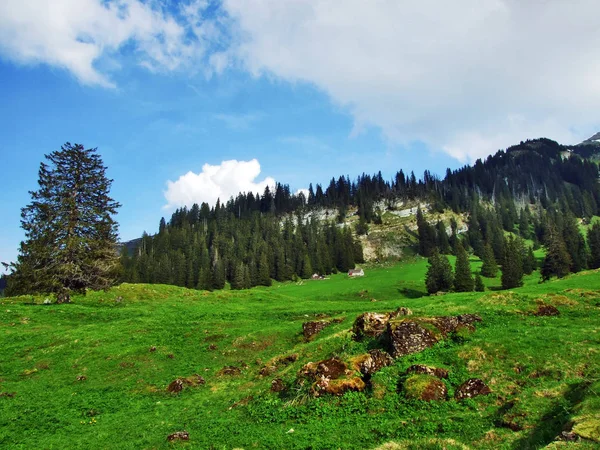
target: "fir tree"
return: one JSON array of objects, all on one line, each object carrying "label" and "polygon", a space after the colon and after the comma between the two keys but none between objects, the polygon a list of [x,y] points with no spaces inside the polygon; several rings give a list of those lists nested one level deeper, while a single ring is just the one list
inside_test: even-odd
[{"label": "fir tree", "polygon": [[450,248],[449,238],[446,231],[446,227],[442,221],[438,221],[436,226],[437,230],[437,245],[440,253],[445,254],[450,254],[452,251],[451,246]]},{"label": "fir tree", "polygon": [[441,291],[448,291],[452,288],[453,280],[452,268],[447,257],[444,255],[440,255],[437,249],[433,249],[433,253],[428,260],[429,266],[426,275],[426,287],[429,294],[432,294]]},{"label": "fir tree", "polygon": [[506,244],[504,252],[505,256],[502,266],[502,272],[501,279],[502,289],[509,289],[522,286],[523,282],[522,280],[523,276],[522,255],[518,241],[511,236],[506,240]]},{"label": "fir tree", "polygon": [[587,240],[589,247],[590,251],[589,256],[589,267],[593,269],[600,268],[600,221],[596,221],[588,230],[587,235]]},{"label": "fir tree", "polygon": [[435,230],[425,219],[420,206],[418,206],[416,218],[419,237],[419,252],[422,256],[427,257],[431,256],[436,245],[436,241]]},{"label": "fir tree", "polygon": [[528,246],[523,257],[523,271],[525,275],[530,275],[537,267],[537,262],[532,247]]},{"label": "fir tree", "polygon": [[588,258],[586,248],[585,241],[579,230],[575,217],[569,214],[565,218],[562,233],[563,240],[565,244],[566,249],[569,254],[571,262],[570,267],[570,272],[578,272],[587,267],[587,260]]},{"label": "fir tree", "polygon": [[85,289],[107,289],[118,279],[120,266],[117,245],[117,225],[112,217],[120,205],[108,195],[112,181],[106,177],[106,169],[96,149],[86,149],[80,144],[71,145],[68,141],[60,150],[46,155],[47,163],[42,162],[39,169],[38,190],[30,192],[32,202],[21,211],[21,225],[25,232],[25,240],[21,245],[17,263],[13,267],[14,272],[11,276],[11,294],[26,293],[56,293],[60,302],[68,302],[72,292],[85,293]]},{"label": "fir tree", "polygon": [[461,243],[457,244],[456,263],[454,277],[454,290],[458,292],[471,292],[474,288],[474,282],[471,271],[468,255]]},{"label": "fir tree", "polygon": [[478,292],[484,292],[485,290],[485,286],[479,274],[476,274],[475,277],[475,291]]},{"label": "fir tree", "polygon": [[498,271],[498,267],[496,261],[493,250],[489,243],[484,245],[484,247],[481,259],[482,259],[481,275],[485,277],[492,278],[496,277]]},{"label": "fir tree", "polygon": [[546,247],[546,255],[542,264],[541,271],[542,280],[546,281],[554,276],[561,278],[565,276],[569,273],[572,262],[562,237],[558,232],[554,226],[550,226],[547,238]]}]

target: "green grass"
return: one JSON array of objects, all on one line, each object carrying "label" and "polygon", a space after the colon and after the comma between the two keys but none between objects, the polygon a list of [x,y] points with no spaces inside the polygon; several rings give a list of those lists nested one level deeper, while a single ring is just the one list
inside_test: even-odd
[{"label": "green grass", "polygon": [[[540,448],[550,443],[572,421],[576,431],[589,439],[572,445],[579,448],[598,448],[598,431],[600,346],[600,273],[594,270],[539,285],[539,272],[527,277],[522,288],[500,292],[500,279],[485,279],[487,292],[426,297],[424,282],[426,260],[418,258],[402,264],[366,268],[365,278],[349,279],[342,273],[325,280],[283,284],[243,291],[200,292],[160,285],[123,285],[105,293],[92,292],[68,305],[43,305],[43,296],[0,299],[0,392],[16,394],[0,396],[0,448],[266,448],[375,448],[388,442],[387,448]],[[477,313],[484,319],[474,333],[451,338],[421,353],[402,358],[373,376],[372,385],[364,392],[335,397],[311,398],[306,387],[295,384],[297,371],[306,363],[334,356],[347,360],[367,350],[368,343],[353,342],[350,331],[354,318],[364,311],[387,312],[403,305],[419,316]],[[470,377],[482,378],[492,389],[492,395],[465,401],[424,402],[407,399],[400,387],[406,368],[417,363],[446,368],[451,374],[446,382],[451,399],[457,386]],[[304,342],[301,323],[321,317],[344,319],[326,328],[312,342]],[[165,391],[171,380],[195,374],[205,377],[206,384],[184,389],[180,394]],[[259,371],[269,360],[294,353],[299,356],[295,363],[280,366],[271,376],[259,376]],[[561,314],[556,317],[531,316],[540,301],[556,306]],[[167,443],[166,436],[181,429],[190,432],[190,442]],[[271,379],[279,377],[291,388],[285,395],[270,392]],[[218,374],[224,366],[241,367],[241,375],[233,376]],[[481,264],[473,258],[474,271]]]}]

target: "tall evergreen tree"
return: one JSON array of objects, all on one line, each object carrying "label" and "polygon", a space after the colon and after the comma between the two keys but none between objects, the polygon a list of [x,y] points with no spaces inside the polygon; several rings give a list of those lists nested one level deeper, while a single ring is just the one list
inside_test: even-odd
[{"label": "tall evergreen tree", "polygon": [[453,282],[453,277],[452,268],[446,255],[440,255],[437,249],[434,249],[432,254],[428,259],[429,266],[426,275],[426,287],[429,294],[432,294],[441,291],[448,291],[452,288]]},{"label": "tall evergreen tree", "polygon": [[593,269],[600,268],[600,221],[596,221],[588,230],[587,235],[587,240],[589,247],[590,251],[589,258],[589,267]]},{"label": "tall evergreen tree", "polygon": [[469,256],[460,242],[457,246],[456,261],[454,276],[454,290],[458,292],[471,292],[474,288],[474,280],[471,271],[469,260]]},{"label": "tall evergreen tree", "polygon": [[484,247],[481,259],[482,259],[481,275],[485,277],[492,278],[496,277],[498,270],[497,262],[496,261],[493,250],[489,243],[484,245]]},{"label": "tall evergreen tree", "polygon": [[543,261],[541,269],[541,275],[543,280],[546,281],[554,276],[561,278],[565,276],[570,272],[570,268],[572,263],[561,234],[556,229],[554,226],[550,226],[546,242],[546,255]]},{"label": "tall evergreen tree", "polygon": [[587,259],[588,259],[585,241],[579,230],[576,219],[572,214],[568,214],[565,218],[562,233],[563,240],[565,244],[566,249],[569,254],[571,260],[570,269],[571,272],[578,272],[587,267]]},{"label": "tall evergreen tree", "polygon": [[524,252],[523,261],[523,271],[525,275],[530,275],[537,267],[537,262],[532,247],[528,246]]},{"label": "tall evergreen tree", "polygon": [[475,277],[475,284],[474,288],[476,292],[484,292],[485,290],[485,286],[479,274],[476,274]]},{"label": "tall evergreen tree", "polygon": [[501,284],[503,289],[509,289],[522,286],[523,271],[521,250],[517,240],[511,236],[506,241],[504,260],[502,266]]},{"label": "tall evergreen tree", "polygon": [[422,211],[419,205],[416,216],[419,239],[419,253],[423,256],[428,257],[432,255],[433,251],[436,246],[436,241],[435,230],[425,219]]},{"label": "tall evergreen tree", "polygon": [[86,149],[80,144],[73,145],[67,142],[59,150],[46,155],[47,163],[42,162],[39,169],[38,190],[30,192],[32,202],[21,210],[21,225],[25,233],[25,240],[21,244],[17,263],[13,267],[13,273],[10,278],[10,294],[27,293],[56,293],[60,302],[70,301],[71,292],[83,292],[87,289],[107,289],[118,279],[120,266],[117,248],[117,224],[112,218],[120,205],[109,196],[112,181],[106,177],[106,169],[96,149]]}]

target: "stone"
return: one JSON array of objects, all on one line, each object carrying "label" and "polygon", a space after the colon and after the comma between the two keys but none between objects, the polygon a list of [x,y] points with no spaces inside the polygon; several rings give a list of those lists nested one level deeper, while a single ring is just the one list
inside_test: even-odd
[{"label": "stone", "polygon": [[271,380],[271,388],[270,388],[272,392],[281,392],[285,390],[286,389],[282,379],[278,378]]},{"label": "stone", "polygon": [[366,312],[357,317],[353,325],[353,334],[355,340],[361,340],[365,337],[377,337],[384,333],[389,319],[389,314],[385,313],[376,313]]},{"label": "stone", "polygon": [[330,379],[334,379],[338,378],[346,373],[347,366],[344,362],[337,358],[330,358],[322,361],[317,364],[316,372],[316,376],[321,377],[325,377]]},{"label": "stone", "polygon": [[182,391],[184,386],[184,383],[182,379],[178,378],[177,378],[168,385],[167,390],[168,392],[173,393],[178,393]]},{"label": "stone", "polygon": [[373,349],[366,354],[362,355],[355,359],[355,366],[359,372],[366,376],[371,376],[382,368],[393,364],[394,360],[387,352],[379,349]]},{"label": "stone", "polygon": [[186,431],[178,431],[167,436],[167,441],[175,441],[179,440],[184,441],[189,441],[189,433]]},{"label": "stone", "polygon": [[467,398],[471,398],[482,395],[487,395],[491,393],[490,389],[482,380],[475,378],[471,378],[460,385],[457,389],[455,393],[455,399],[460,400]]},{"label": "stone", "polygon": [[149,350],[151,352],[155,352],[157,350],[156,346],[151,346]]},{"label": "stone", "polygon": [[398,317],[412,315],[412,311],[408,308],[404,307],[398,307],[395,311],[387,313],[376,313],[370,312],[364,313],[357,317],[353,325],[353,334],[355,340],[361,340],[365,337],[379,337],[385,332],[387,324],[390,320]]},{"label": "stone", "polygon": [[416,374],[410,376],[404,381],[403,390],[407,398],[410,399],[426,401],[439,401],[446,400],[447,396],[447,388],[444,382],[435,376],[429,375]]},{"label": "stone", "polygon": [[303,334],[306,341],[310,341],[319,333],[325,328],[331,324],[329,321],[311,321],[309,322],[305,322],[302,326],[303,330]]},{"label": "stone", "polygon": [[416,365],[413,365],[408,368],[406,372],[407,374],[411,374],[411,373],[415,374],[428,375],[434,376],[441,379],[448,379],[448,370],[441,368],[437,368],[419,364]]},{"label": "stone", "polygon": [[415,321],[405,319],[401,320],[394,320],[387,323],[386,336],[388,340],[391,355],[395,358],[406,355],[419,352],[434,345],[438,342],[438,338],[432,332]]},{"label": "stone", "polygon": [[551,305],[547,305],[543,304],[539,305],[537,311],[533,313],[536,316],[557,316],[560,314],[559,310],[555,307]]},{"label": "stone", "polygon": [[312,390],[313,395],[317,397],[325,394],[338,396],[350,391],[360,392],[365,389],[365,382],[360,377],[344,378],[334,380],[324,377],[322,377],[313,385]]}]

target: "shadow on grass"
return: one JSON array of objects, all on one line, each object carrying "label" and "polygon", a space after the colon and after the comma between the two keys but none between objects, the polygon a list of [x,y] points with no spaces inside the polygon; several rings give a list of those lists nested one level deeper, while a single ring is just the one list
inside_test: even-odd
[{"label": "shadow on grass", "polygon": [[575,406],[581,402],[585,396],[587,390],[591,383],[587,381],[571,385],[561,400],[556,403],[541,419],[539,424],[527,435],[517,441],[513,444],[512,448],[516,450],[527,449],[536,449],[544,447],[555,440],[558,435],[565,429],[565,425],[570,421]]},{"label": "shadow on grass", "polygon": [[401,294],[405,297],[410,299],[414,299],[423,297],[428,295],[427,293],[416,289],[404,287],[405,288],[399,288],[398,291]]}]

